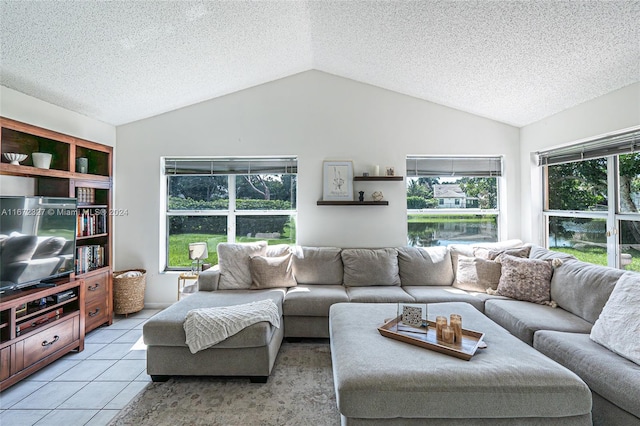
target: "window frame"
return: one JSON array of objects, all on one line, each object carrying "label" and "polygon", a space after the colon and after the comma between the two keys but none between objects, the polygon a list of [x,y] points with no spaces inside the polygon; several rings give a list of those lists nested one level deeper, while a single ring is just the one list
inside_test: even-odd
[{"label": "window frame", "polygon": [[[297,176],[297,156],[273,157],[174,157],[161,157],[161,225],[165,229],[161,234],[161,263],[163,272],[176,272],[187,271],[191,267],[183,266],[169,266],[169,257],[170,218],[175,216],[204,217],[222,216],[227,218],[226,234],[227,242],[231,243],[236,242],[237,218],[249,216],[289,216],[297,223],[298,203],[295,199],[291,210],[268,210],[264,209],[248,210],[239,210],[235,207],[237,203],[236,177],[246,175],[281,175],[288,174]],[[227,177],[228,208],[223,210],[169,210],[168,205],[169,201],[170,179],[174,176],[223,176]],[[283,159],[293,163],[292,171],[286,172],[279,172],[273,171],[265,172],[245,173],[217,171],[206,174],[190,173],[178,174],[166,172],[166,166],[169,161],[189,160],[215,163],[216,161],[225,162],[239,159],[243,162],[249,162],[253,159],[264,160],[276,160]],[[294,195],[297,199],[298,191],[298,181],[296,177],[296,187]]]},{"label": "window frame", "polygon": [[[639,145],[640,127],[623,131],[619,133],[601,137],[553,150],[538,152],[538,166],[541,170],[542,188],[542,218],[543,242],[546,248],[550,248],[550,220],[554,217],[567,217],[585,219],[600,219],[605,220],[606,226],[605,234],[606,240],[607,266],[622,269],[621,255],[623,246],[620,232],[622,221],[640,221],[640,212],[620,212],[620,194],[619,190],[620,180],[619,156],[624,154],[633,153]],[[587,161],[597,158],[605,158],[607,170],[607,210],[597,211],[571,210],[549,210],[549,167],[558,164]]]},{"label": "window frame", "polygon": [[[491,209],[473,208],[467,208],[466,203],[456,199],[461,207],[455,208],[443,208],[439,207],[419,209],[406,209],[407,230],[409,225],[409,216],[413,214],[445,215],[468,216],[495,216],[497,229],[497,241],[502,240],[503,231],[502,214],[502,208],[503,204],[502,197],[504,181],[504,156],[500,155],[486,156],[473,155],[457,156],[413,155],[407,155],[407,182],[405,188],[405,207],[406,205],[407,187],[409,183],[409,179],[425,177],[436,177],[440,178],[453,177],[461,178],[466,177],[496,178],[496,208]],[[426,158],[428,162],[436,162],[442,164],[442,161],[452,161],[451,175],[438,174],[441,170],[423,175],[418,175],[418,167],[416,162],[415,175],[410,174],[412,169],[409,162]],[[460,164],[467,164],[474,161],[487,164],[481,165],[477,174],[466,174],[464,168],[459,168]],[[445,205],[444,200],[440,198],[437,205]],[[407,244],[411,243],[407,232]],[[463,160],[457,164],[456,160]]]}]

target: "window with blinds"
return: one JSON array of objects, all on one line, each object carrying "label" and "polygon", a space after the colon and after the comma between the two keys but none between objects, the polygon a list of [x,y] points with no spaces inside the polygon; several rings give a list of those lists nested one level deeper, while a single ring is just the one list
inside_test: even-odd
[{"label": "window with blinds", "polygon": [[408,228],[408,246],[430,246],[457,243],[467,244],[472,243],[498,241],[499,231],[499,180],[502,175],[503,162],[501,156],[423,156],[414,155],[406,157]]},{"label": "window with blinds", "polygon": [[210,263],[217,263],[216,247],[219,242],[246,242],[266,240],[270,244],[295,244],[296,239],[297,193],[297,158],[293,156],[272,157],[167,157],[163,159],[163,174],[166,180],[165,208],[167,235],[167,269],[186,269],[191,263],[188,254],[188,243],[207,242]]}]

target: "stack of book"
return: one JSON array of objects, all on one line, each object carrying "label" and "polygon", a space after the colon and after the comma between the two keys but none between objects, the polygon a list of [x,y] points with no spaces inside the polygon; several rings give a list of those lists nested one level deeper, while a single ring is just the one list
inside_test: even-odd
[{"label": "stack of book", "polygon": [[84,236],[89,236],[107,233],[107,215],[105,214],[105,209],[99,208],[95,209],[82,209],[77,216],[77,236],[81,237]]},{"label": "stack of book", "polygon": [[86,246],[78,246],[76,249],[76,274],[82,274],[92,270],[100,268],[105,265],[104,251],[104,247],[99,245],[88,245]]}]

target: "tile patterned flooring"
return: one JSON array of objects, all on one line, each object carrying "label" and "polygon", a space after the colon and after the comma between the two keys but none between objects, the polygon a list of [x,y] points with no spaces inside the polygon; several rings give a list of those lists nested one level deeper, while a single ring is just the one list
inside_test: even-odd
[{"label": "tile patterned flooring", "polygon": [[43,369],[0,393],[0,425],[20,426],[25,425],[63,425],[72,426],[87,425],[91,426],[108,425],[115,415],[123,408],[150,382],[150,378],[146,373],[146,347],[142,342],[142,325],[160,310],[145,309],[130,316],[116,315],[112,325],[94,330],[85,337],[85,349],[79,353],[71,352]]}]

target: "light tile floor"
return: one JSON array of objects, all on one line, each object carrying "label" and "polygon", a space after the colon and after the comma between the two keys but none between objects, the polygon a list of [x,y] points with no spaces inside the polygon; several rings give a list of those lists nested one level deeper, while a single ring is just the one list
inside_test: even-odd
[{"label": "light tile floor", "polygon": [[58,425],[73,426],[88,425],[95,426],[108,424],[119,411],[123,408],[150,382],[150,378],[146,373],[146,348],[142,341],[142,325],[160,310],[146,309],[127,317],[116,315],[112,325],[94,330],[85,337],[85,350],[68,354],[34,374],[0,393],[0,425],[20,426],[25,425]]}]

